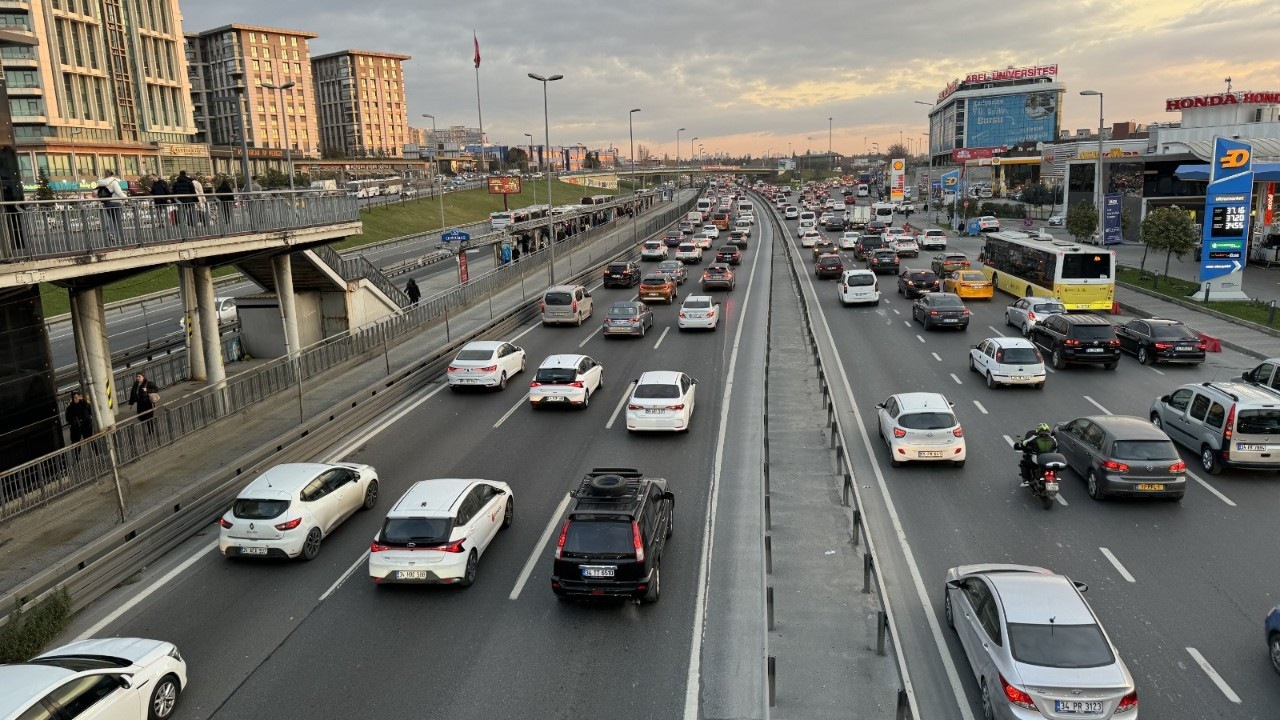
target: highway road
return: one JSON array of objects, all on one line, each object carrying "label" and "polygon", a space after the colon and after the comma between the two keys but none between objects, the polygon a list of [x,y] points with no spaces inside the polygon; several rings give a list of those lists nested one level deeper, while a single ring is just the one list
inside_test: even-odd
[{"label": "highway road", "polygon": [[[634,297],[634,289],[595,289],[595,320],[580,328],[528,326],[511,339],[527,351],[529,371],[502,392],[451,393],[438,383],[368,427],[353,432],[348,446],[333,449],[331,457],[373,464],[382,478],[378,508],[354,516],[327,539],[317,559],[309,563],[226,561],[215,552],[216,525],[78,619],[72,634],[162,637],[177,643],[191,667],[191,684],[177,715],[184,720],[251,717],[418,718],[425,714],[451,718],[697,718],[696,659],[704,636],[699,608],[706,608],[706,550],[715,528],[709,519],[720,476],[759,476],[758,439],[748,428],[759,426],[770,276],[770,229],[745,254],[736,289],[721,292],[726,319],[714,333],[679,333],[674,325],[678,306],[656,306],[656,325],[644,338],[603,340],[598,323],[610,302]],[[658,605],[558,603],[549,589],[551,546],[567,504],[567,494],[588,468],[627,464],[669,480],[676,497],[674,534],[662,566],[663,592]],[[482,558],[474,587],[374,587],[365,566],[370,540],[396,498],[414,481],[434,477],[480,477],[507,481],[514,489],[516,520]],[[621,413],[635,376],[654,369],[683,370],[700,381],[691,430],[686,434],[628,434]],[[539,362],[550,353],[587,353],[604,365],[606,387],[585,411],[531,411],[522,391]],[[742,666],[731,640],[763,634],[763,627],[722,629],[717,654]],[[727,675],[725,668],[701,665],[702,677]],[[742,548],[715,546],[724,563]],[[697,289],[692,280],[679,292],[682,298]],[[758,408],[751,420],[744,419],[743,406]]]},{"label": "highway road", "polygon": [[[1079,478],[1070,472],[1062,485],[1063,502],[1046,513],[1017,480],[1017,454],[1007,441],[1043,421],[1052,424],[1083,416],[1114,413],[1146,417],[1152,401],[1183,383],[1234,378],[1257,361],[1231,351],[1211,355],[1203,366],[1143,366],[1127,355],[1115,371],[1075,367],[1050,374],[1045,389],[990,389],[967,369],[967,349],[985,337],[1016,334],[1003,323],[1003,308],[1014,299],[999,293],[993,301],[967,301],[973,317],[967,331],[926,332],[911,320],[910,303],[895,292],[896,278],[881,275],[882,304],[841,308],[833,281],[815,281],[808,249],[804,249],[805,283],[816,291],[822,316],[838,351],[850,401],[863,421],[846,423],[857,479],[869,498],[867,512],[882,550],[894,561],[883,567],[922,711],[928,719],[981,717],[978,690],[954,633],[946,629],[941,606],[945,569],[964,563],[996,562],[1040,565],[1090,584],[1087,596],[1135,676],[1143,717],[1177,720],[1275,717],[1276,675],[1268,663],[1261,631],[1264,614],[1280,601],[1280,562],[1270,550],[1280,489],[1274,474],[1229,470],[1217,477],[1198,473],[1195,455],[1182,451],[1193,478],[1183,502],[1092,501]],[[937,390],[953,401],[968,444],[968,461],[963,470],[922,464],[891,468],[884,444],[877,438],[875,405],[893,393]],[[976,258],[980,239],[952,239],[949,248]],[[918,260],[904,259],[904,267],[928,267],[928,252]],[[845,253],[846,267],[862,267]],[[842,380],[833,377],[833,384],[846,394]]]}]

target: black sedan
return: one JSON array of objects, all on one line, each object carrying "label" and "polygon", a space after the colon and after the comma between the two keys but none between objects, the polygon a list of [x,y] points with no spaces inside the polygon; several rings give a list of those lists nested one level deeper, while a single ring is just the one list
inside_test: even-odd
[{"label": "black sedan", "polygon": [[640,282],[641,271],[637,263],[630,261],[616,261],[608,264],[603,272],[603,287],[632,287]]},{"label": "black sedan", "polygon": [[890,249],[880,249],[872,252],[867,258],[866,267],[877,274],[885,272],[892,272],[897,274],[900,266],[900,262],[899,257],[895,251]]},{"label": "black sedan", "polygon": [[1194,332],[1181,323],[1173,320],[1152,318],[1148,319],[1136,319],[1116,328],[1115,333],[1120,342],[1121,350],[1135,355],[1141,364],[1150,364],[1158,362],[1203,363],[1205,359],[1206,343]]},{"label": "black sedan", "polygon": [[726,245],[717,250],[715,258],[715,263],[726,263],[734,265],[740,264],[741,260],[741,255],[739,250],[735,246]]},{"label": "black sedan", "polygon": [[1079,418],[1056,426],[1054,433],[1060,452],[1074,471],[1085,481],[1088,495],[1095,500],[1102,500],[1109,496],[1152,497],[1181,500],[1185,493],[1187,480],[1185,463],[1166,434],[1143,418],[1113,415],[1099,415]]},{"label": "black sedan", "polygon": [[964,306],[963,302],[957,295],[950,293],[933,292],[918,298],[912,306],[913,320],[920,321],[926,331],[939,327],[956,328],[963,330],[967,329],[970,318],[970,311]]},{"label": "black sedan", "polygon": [[609,308],[603,323],[603,334],[607,337],[617,335],[632,335],[643,337],[648,329],[653,327],[654,321],[652,311],[646,303],[638,301],[619,301],[612,304]]},{"label": "black sedan", "polygon": [[728,265],[716,263],[707,267],[702,276],[701,283],[704,290],[712,288],[721,288],[732,290],[736,283],[734,272]]},{"label": "black sedan", "polygon": [[941,289],[939,277],[931,270],[915,270],[907,268],[898,277],[898,292],[908,299],[912,299],[922,297],[928,293],[937,292]]}]

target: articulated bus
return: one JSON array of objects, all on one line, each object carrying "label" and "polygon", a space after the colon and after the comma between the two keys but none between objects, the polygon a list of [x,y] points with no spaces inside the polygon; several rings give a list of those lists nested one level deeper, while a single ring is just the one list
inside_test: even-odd
[{"label": "articulated bus", "polygon": [[986,234],[985,246],[979,259],[983,264],[982,270],[996,288],[1016,297],[1054,297],[1064,304],[1068,310],[1092,310],[1111,311],[1114,300],[1116,265],[1115,251],[1083,247],[1072,241],[1035,239],[1026,233],[1007,231]]}]

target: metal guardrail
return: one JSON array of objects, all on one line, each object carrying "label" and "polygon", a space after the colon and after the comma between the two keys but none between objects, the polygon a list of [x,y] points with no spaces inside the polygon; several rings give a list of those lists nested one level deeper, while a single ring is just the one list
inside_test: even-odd
[{"label": "metal guardrail", "polygon": [[0,261],[15,262],[57,257],[93,255],[102,251],[234,235],[271,232],[360,220],[357,199],[340,193],[309,191],[274,191],[237,194],[234,199],[219,200],[217,195],[191,196],[163,196],[179,202],[158,205],[154,198],[12,202],[0,203]]},{"label": "metal guardrail", "polygon": [[[867,528],[861,509],[864,505],[860,490],[853,474],[854,468],[843,426],[839,417],[822,354],[823,349],[815,332],[808,299],[800,284],[801,279],[795,263],[802,262],[794,245],[785,241],[787,229],[774,208],[756,193],[757,200],[769,208],[768,215],[774,224],[778,248],[787,255],[788,264],[802,309],[801,317],[814,359],[816,373],[822,395],[830,441],[828,450],[834,453],[835,469],[841,480],[843,506],[851,508],[852,542],[865,548],[863,555],[863,594],[870,594],[874,588],[881,609],[877,613],[877,654],[886,655],[886,633],[892,642],[899,687],[897,695],[896,720],[909,720],[920,717],[914,689],[901,650],[902,646],[895,618],[890,611],[887,588],[879,571],[880,563],[873,539]],[[772,595],[770,586],[768,600],[770,624],[772,630]],[[776,669],[770,656],[768,670],[771,681]],[[774,697],[771,686],[770,699]]]}]

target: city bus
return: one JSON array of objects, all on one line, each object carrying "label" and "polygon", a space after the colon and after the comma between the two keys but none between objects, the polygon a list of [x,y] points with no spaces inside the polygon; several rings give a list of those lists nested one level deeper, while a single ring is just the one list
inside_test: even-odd
[{"label": "city bus", "polygon": [[1052,239],[1036,239],[1026,233],[1007,231],[985,235],[985,245],[979,258],[982,270],[996,288],[1016,297],[1054,297],[1064,304],[1068,310],[1090,310],[1111,311],[1114,300],[1116,261],[1114,251],[1083,247],[1075,242]]}]

